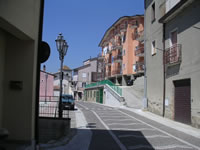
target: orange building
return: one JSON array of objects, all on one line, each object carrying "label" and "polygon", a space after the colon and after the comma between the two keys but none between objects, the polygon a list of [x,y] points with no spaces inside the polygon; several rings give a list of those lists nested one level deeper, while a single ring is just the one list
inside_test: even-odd
[{"label": "orange building", "polygon": [[121,85],[130,85],[131,83],[136,77],[141,76],[144,74],[144,40],[143,36],[144,26],[144,16],[142,15],[136,15],[134,16],[124,16],[118,19],[105,33],[99,45],[102,49],[102,56],[104,57],[105,69],[105,78],[110,80],[115,83]]}]

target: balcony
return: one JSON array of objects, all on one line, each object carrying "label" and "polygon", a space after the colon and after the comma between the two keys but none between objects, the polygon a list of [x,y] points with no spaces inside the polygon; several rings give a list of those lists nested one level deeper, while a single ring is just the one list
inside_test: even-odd
[{"label": "balcony", "polygon": [[127,30],[127,25],[125,24],[121,24],[120,27],[120,32],[126,32]]},{"label": "balcony", "polygon": [[175,65],[181,63],[182,56],[181,53],[181,44],[175,44],[171,47],[166,49],[165,52],[165,58],[164,63],[167,65]]},{"label": "balcony", "polygon": [[118,50],[116,49],[121,50],[122,50],[123,46],[120,44],[116,44],[112,46],[111,49],[114,50]]},{"label": "balcony", "polygon": [[109,72],[106,72],[106,77],[110,77],[111,75],[111,71],[107,71]]},{"label": "balcony", "polygon": [[136,38],[137,41],[138,39],[138,41],[143,43],[144,41],[144,31],[140,31],[139,33],[138,31],[138,34]]},{"label": "balcony", "polygon": [[144,61],[140,61],[142,62],[135,62],[137,63],[133,65],[133,71],[137,73],[143,73],[144,71]]},{"label": "balcony", "polygon": [[138,27],[138,22],[135,20],[131,22],[131,28],[133,29]]},{"label": "balcony", "polygon": [[105,65],[110,66],[111,64],[111,59],[105,59]]},{"label": "balcony", "polygon": [[112,71],[112,75],[121,75],[122,73],[121,67],[117,68],[117,69]]},{"label": "balcony", "polygon": [[144,46],[136,46],[135,51],[135,56],[142,57],[144,57]]},{"label": "balcony", "polygon": [[122,55],[116,55],[118,56],[114,56],[114,62],[122,62]]}]

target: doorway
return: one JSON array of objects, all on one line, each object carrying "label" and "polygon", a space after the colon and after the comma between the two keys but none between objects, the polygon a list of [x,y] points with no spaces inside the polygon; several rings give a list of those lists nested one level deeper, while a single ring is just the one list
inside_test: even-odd
[{"label": "doorway", "polygon": [[181,122],[187,124],[191,124],[191,83],[190,79],[184,79],[186,80],[182,80],[174,81],[175,91],[175,98],[174,113],[175,121]]}]

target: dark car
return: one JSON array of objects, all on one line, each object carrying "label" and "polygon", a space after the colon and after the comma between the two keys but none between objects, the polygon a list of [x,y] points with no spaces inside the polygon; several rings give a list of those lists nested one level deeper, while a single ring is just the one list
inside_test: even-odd
[{"label": "dark car", "polygon": [[75,103],[75,101],[72,95],[71,95],[66,94],[62,95],[62,103],[63,109],[74,109]]}]

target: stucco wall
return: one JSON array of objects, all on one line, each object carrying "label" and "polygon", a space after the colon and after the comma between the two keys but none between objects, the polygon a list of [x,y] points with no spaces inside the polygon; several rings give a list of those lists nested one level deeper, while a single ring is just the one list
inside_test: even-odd
[{"label": "stucco wall", "polygon": [[4,82],[4,71],[5,67],[4,69],[5,61],[5,50],[6,40],[4,30],[3,32],[0,28],[0,129],[2,126],[2,116],[3,110],[2,112],[3,108],[3,96],[4,86],[3,88]]},{"label": "stucco wall", "polygon": [[[1,0],[0,3],[0,18],[2,18],[11,26],[3,26],[13,34],[19,38],[23,38],[24,39],[29,38],[33,39],[37,38],[37,33],[38,35],[37,29],[36,27],[38,26],[39,8],[40,10],[39,5],[40,1],[38,0],[20,0],[16,1],[10,0]],[[15,30],[17,29],[18,31]]]},{"label": "stucco wall", "polygon": [[[170,110],[166,113],[170,113],[171,118],[173,118],[174,105],[174,86],[173,81],[175,80],[186,79],[190,78],[191,80],[191,106],[192,122],[194,126],[199,126],[200,128],[200,94],[198,91],[200,88],[200,69],[199,71],[200,65],[200,41],[199,43],[200,35],[200,30],[196,28],[194,28],[195,26],[200,27],[200,16],[198,15],[200,12],[200,2],[196,1],[195,3],[191,5],[173,19],[166,24],[166,48],[170,47],[170,32],[174,30],[175,29],[177,29],[178,33],[177,40],[178,38],[178,44],[181,44],[182,50],[182,61],[180,65],[176,69],[174,65],[174,73],[175,74],[171,73],[166,80],[166,97],[169,101],[171,105]],[[173,69],[173,67],[170,68]],[[198,124],[197,122],[198,119]]]},{"label": "stucco wall", "polygon": [[44,72],[40,72],[40,96],[53,96],[53,86],[54,76],[50,74]]},{"label": "stucco wall", "polygon": [[161,0],[158,0],[160,1],[155,1],[155,13],[156,11],[155,17],[156,19],[152,24],[151,19],[151,5],[154,3],[152,2],[150,6],[149,4],[146,0],[146,4],[147,2],[149,7],[148,7],[145,12],[145,30],[146,28],[145,35],[146,57],[146,65],[147,85],[147,93],[148,105],[148,109],[153,112],[160,115],[162,114],[163,94],[163,54],[162,50],[157,50],[157,53],[154,55],[151,54],[151,45],[154,40],[156,41],[156,48],[163,49],[162,42],[162,30],[163,32],[162,24],[158,23],[158,21],[160,18],[160,13],[159,6],[165,1]]},{"label": "stucco wall", "polygon": [[[3,109],[0,110],[3,111],[2,126],[10,131],[9,139],[13,140],[17,140],[30,141],[34,139],[35,110],[36,76],[37,49],[37,43],[39,22],[40,2],[39,0],[28,0],[30,1],[22,0],[17,1],[7,0],[2,0],[0,3],[0,28],[6,30],[6,40],[5,51],[0,50],[0,62],[2,62],[3,67],[1,67],[0,74],[0,83],[2,79],[2,74],[4,77],[4,82],[3,87],[4,91],[3,92]],[[12,88],[10,87],[11,81],[17,81],[22,85],[22,89]],[[4,72],[1,72],[3,68]]]}]

